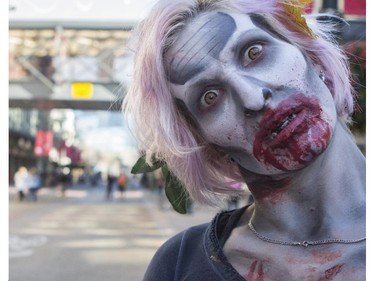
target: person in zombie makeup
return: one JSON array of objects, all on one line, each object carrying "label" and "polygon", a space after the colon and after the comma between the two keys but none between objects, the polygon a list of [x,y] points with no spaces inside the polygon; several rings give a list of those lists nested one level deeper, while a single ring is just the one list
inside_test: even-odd
[{"label": "person in zombie makeup", "polygon": [[303,16],[303,6],[309,1],[249,0],[160,0],[135,30],[136,38],[132,45],[134,53],[134,75],[124,103],[126,114],[134,121],[135,133],[150,164],[154,158],[163,160],[188,191],[191,198],[203,204],[217,204],[222,196],[235,193],[227,178],[246,183],[254,199],[254,203],[236,210],[220,213],[210,223],[190,228],[167,241],[156,253],[147,270],[143,280],[236,280],[259,281],[274,280],[289,281],[312,280],[365,280],[365,159],[357,147],[348,128],[354,105],[347,59],[332,38],[334,26]]}]

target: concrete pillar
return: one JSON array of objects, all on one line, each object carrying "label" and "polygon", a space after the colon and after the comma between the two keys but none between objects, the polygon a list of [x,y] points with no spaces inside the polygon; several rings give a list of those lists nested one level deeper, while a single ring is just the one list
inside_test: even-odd
[{"label": "concrete pillar", "polygon": [[338,5],[337,0],[323,0],[322,7],[323,10],[328,10],[326,9],[332,10],[330,9],[334,10],[338,10]]}]

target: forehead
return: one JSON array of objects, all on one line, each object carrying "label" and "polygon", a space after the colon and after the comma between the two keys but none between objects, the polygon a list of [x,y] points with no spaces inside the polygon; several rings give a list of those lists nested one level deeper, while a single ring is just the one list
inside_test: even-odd
[{"label": "forehead", "polygon": [[227,46],[228,42],[235,38],[238,34],[251,29],[260,30],[252,21],[249,15],[243,14],[231,13],[224,11],[211,11],[199,15],[186,25],[179,35],[174,45],[168,51],[166,55],[166,61],[170,74],[169,78],[170,82],[181,85],[192,78],[200,72],[204,70],[209,66],[213,59],[218,59],[221,52]]}]

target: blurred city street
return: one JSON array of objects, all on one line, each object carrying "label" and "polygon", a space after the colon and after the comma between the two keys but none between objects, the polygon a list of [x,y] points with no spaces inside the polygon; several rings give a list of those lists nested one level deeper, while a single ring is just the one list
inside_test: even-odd
[{"label": "blurred city street", "polygon": [[9,200],[9,241],[10,249],[9,256],[10,260],[9,275],[11,281],[61,281],[65,280],[80,281],[98,281],[141,280],[148,264],[155,251],[167,238],[191,225],[210,221],[217,210],[204,208],[196,206],[192,214],[181,215],[172,210],[166,198],[160,205],[159,195],[146,190],[128,190],[124,198],[120,198],[119,193],[114,192],[112,200],[105,200],[105,186],[100,186],[93,187],[81,184],[77,184],[67,190],[64,197],[54,188],[43,188],[39,190],[37,203],[30,201],[18,202],[14,187],[10,187]]},{"label": "blurred city street", "polygon": [[[9,280],[14,281],[136,281],[141,280],[152,257],[161,244],[175,234],[190,226],[210,221],[221,210],[194,205],[190,214],[182,215],[173,210],[162,190],[165,182],[161,170],[133,176],[130,170],[143,153],[134,137],[136,125],[131,115],[124,116],[122,106],[133,77],[133,59],[132,30],[145,16],[156,0],[129,0],[108,2],[96,0],[36,0],[30,1],[10,0],[8,5],[9,19],[7,28],[8,40],[8,97],[6,114],[8,129],[8,169],[1,178],[9,180]],[[351,129],[362,152],[366,156],[366,9],[364,0],[313,0],[310,13],[322,12],[344,17],[348,27],[331,36],[338,40],[349,57],[357,103]],[[239,203],[239,207],[247,203],[249,196],[245,195]],[[112,197],[107,199],[107,187],[113,188]],[[122,198],[119,188],[128,188]],[[33,201],[32,194],[37,189],[37,201]],[[59,187],[69,186],[63,195]],[[23,191],[27,197],[21,202],[18,196],[23,197]]]}]

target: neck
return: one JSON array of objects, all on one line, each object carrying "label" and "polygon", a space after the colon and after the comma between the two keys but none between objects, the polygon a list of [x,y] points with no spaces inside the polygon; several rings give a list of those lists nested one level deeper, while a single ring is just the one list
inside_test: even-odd
[{"label": "neck", "polygon": [[298,171],[276,176],[267,176],[255,174],[245,171],[241,171],[255,199],[254,209],[252,213],[252,220],[257,230],[275,236],[302,240],[311,239],[318,239],[330,237],[340,238],[344,236],[352,238],[365,235],[365,159],[342,124],[338,123],[330,144],[326,151],[307,167]]}]

